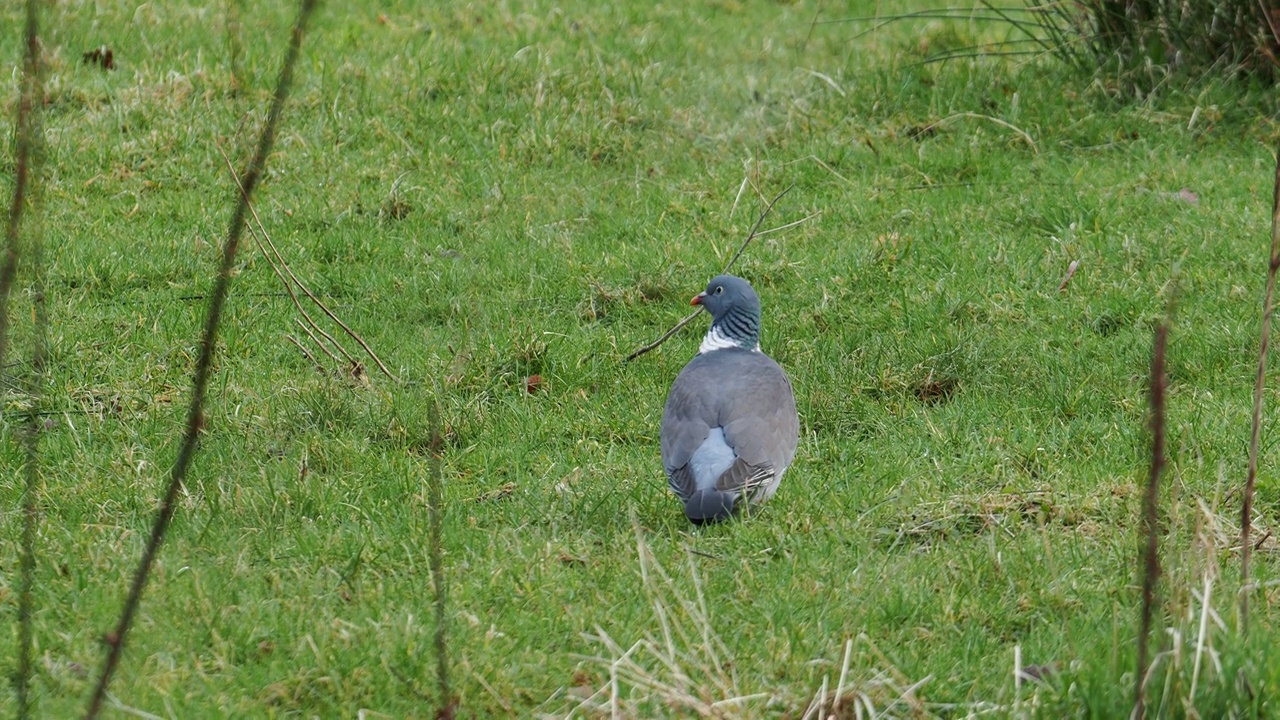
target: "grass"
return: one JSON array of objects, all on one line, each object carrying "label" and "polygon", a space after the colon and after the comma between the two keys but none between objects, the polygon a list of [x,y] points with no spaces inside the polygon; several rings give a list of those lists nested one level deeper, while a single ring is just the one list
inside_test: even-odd
[{"label": "grass", "polygon": [[[407,383],[321,374],[286,341],[295,311],[267,263],[244,247],[221,332],[204,438],[111,691],[116,703],[160,716],[424,715],[435,690],[434,621],[427,541],[432,404],[441,406],[451,676],[463,716],[563,714],[610,682],[618,651],[649,641],[638,672],[618,678],[619,713],[679,715],[661,621],[689,636],[672,653],[690,665],[688,695],[708,707],[729,691],[757,697],[725,713],[800,717],[817,699],[850,715],[858,692],[877,711],[1116,716],[1130,709],[1138,616],[1139,484],[1147,471],[1146,378],[1153,327],[1177,278],[1180,308],[1170,336],[1165,528],[1150,710],[1170,715],[1274,714],[1275,539],[1258,548],[1249,641],[1235,634],[1236,515],[1245,468],[1277,131],[1264,93],[1200,80],[1135,98],[1046,64],[975,60],[920,65],[930,52],[1004,38],[1000,25],[928,21],[849,39],[869,23],[814,24],[814,3],[383,5],[329,2],[315,17],[256,208],[290,265]],[[48,168],[44,206],[50,329],[35,607],[36,714],[54,717],[81,713],[175,452],[205,305],[234,194],[218,146],[242,166],[266,109],[293,10],[290,4],[46,6]],[[802,419],[802,446],[784,489],[751,520],[693,531],[668,492],[657,458],[657,423],[669,384],[700,340],[693,328],[629,365],[622,358],[669,327],[736,248],[767,199],[794,182],[772,220],[815,219],[755,242],[737,265],[765,301],[764,347],[791,372]],[[0,642],[15,648],[23,393],[5,393],[0,600],[9,611]],[[1264,427],[1256,501],[1262,538],[1280,507],[1279,450]],[[15,361],[30,330],[29,298],[15,296]],[[115,72],[80,64],[81,54],[105,43],[114,50]],[[1023,664],[1057,668],[1045,681],[1014,681],[1015,647]],[[19,37],[0,36],[0,58],[19,63]],[[667,574],[642,576],[642,551]],[[722,668],[694,667],[712,646]],[[1080,266],[1063,293],[1057,288],[1071,260]],[[12,137],[12,91],[0,131]],[[883,2],[886,15],[917,5]]]}]

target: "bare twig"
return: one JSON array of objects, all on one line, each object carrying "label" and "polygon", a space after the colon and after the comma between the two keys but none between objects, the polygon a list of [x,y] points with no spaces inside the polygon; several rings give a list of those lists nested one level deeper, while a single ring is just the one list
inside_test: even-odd
[{"label": "bare twig", "polygon": [[[802,220],[759,233],[760,226],[770,213],[775,204],[795,186],[792,184],[778,193],[767,205],[758,217],[747,237],[726,265],[722,273],[727,273],[732,267],[755,237],[788,228],[808,220],[813,216],[806,217]],[[676,333],[695,319],[701,313],[699,309],[683,319],[672,328],[656,340],[638,349],[626,357],[624,362],[629,362],[655,349]]]},{"label": "bare twig", "polygon": [[809,28],[799,50],[800,54],[803,54],[807,47],[823,9],[821,0],[820,0],[818,4]]},{"label": "bare twig", "polygon": [[[25,462],[25,479],[22,496],[22,527],[19,566],[18,611],[18,652],[16,676],[16,716],[21,719],[29,717],[31,709],[29,689],[32,671],[35,553],[38,525],[39,435],[40,431],[39,396],[43,381],[46,356],[47,317],[41,251],[41,236],[36,212],[36,225],[29,224],[29,263],[33,271],[35,326],[33,330],[32,366],[27,379],[31,405],[24,434]],[[17,151],[13,200],[10,210],[3,263],[0,267],[0,363],[7,347],[8,331],[8,306],[19,258],[19,232],[29,195],[34,204],[38,189],[34,187],[43,157],[40,151],[39,111],[43,104],[37,0],[27,0],[24,32],[26,53],[24,63],[16,131]]]},{"label": "bare twig", "polygon": [[1169,321],[1167,316],[1156,328],[1150,376],[1150,401],[1151,405],[1150,426],[1152,438],[1150,467],[1143,505],[1143,531],[1144,537],[1141,618],[1138,639],[1137,673],[1135,677],[1135,704],[1133,716],[1138,720],[1142,720],[1145,712],[1145,684],[1148,662],[1148,639],[1154,608],[1155,588],[1160,572],[1158,548],[1158,497],[1159,479],[1165,463],[1165,397],[1167,384],[1165,360]]},{"label": "bare twig", "polygon": [[[295,323],[305,332],[321,351],[323,351],[330,359],[336,363],[341,363],[341,361],[313,332],[310,327],[300,319],[295,318]],[[346,354],[345,349],[338,345],[339,349],[344,351],[347,357],[350,358],[349,354]]]},{"label": "bare twig", "polygon": [[1252,513],[1260,440],[1262,404],[1269,347],[1270,327],[1274,308],[1273,302],[1277,273],[1280,268],[1280,150],[1278,150],[1276,167],[1273,185],[1273,205],[1271,235],[1271,251],[1264,299],[1261,336],[1257,373],[1255,379],[1249,459],[1241,513],[1241,578],[1240,601],[1240,627],[1242,635],[1248,635],[1250,564],[1252,547],[1250,540]]},{"label": "bare twig", "polygon": [[723,275],[729,271],[758,233],[760,226],[770,213],[775,204],[795,187],[793,183],[781,191],[770,201],[761,213],[749,234],[737,251],[729,261],[722,272]]},{"label": "bare twig", "polygon": [[194,376],[192,396],[181,446],[147,544],[136,571],[116,628],[108,637],[109,650],[86,714],[86,720],[98,717],[112,676],[118,664],[149,573],[173,515],[178,494],[194,455],[204,420],[203,406],[211,372],[218,328],[228,292],[250,198],[265,168],[288,93],[307,23],[316,5],[317,0],[302,0],[266,121],[240,191],[224,245],[218,275],[210,301]]},{"label": "bare twig", "polygon": [[323,372],[324,368],[316,359],[312,353],[296,339],[291,335],[285,335],[286,340],[287,340],[298,348],[305,358],[311,362],[316,369]]},{"label": "bare twig", "polygon": [[[287,275],[300,290],[350,337],[358,343],[386,376],[396,382],[402,381],[389,370],[363,338],[352,330],[297,278],[271,239],[250,201],[248,209],[257,227],[256,233],[250,226],[250,231],[264,256],[285,286],[296,307],[314,329],[322,334],[340,350],[354,366],[357,362],[351,356],[332,336],[317,325],[301,306],[290,284],[281,272]],[[234,180],[240,187],[240,180],[225,153],[221,153]],[[274,262],[263,246],[263,240],[275,256]]]},{"label": "bare twig", "polygon": [[1262,0],[1258,0],[1259,9],[1266,22],[1274,43],[1280,44],[1280,28],[1278,28],[1271,12],[1267,7],[1267,3]]},{"label": "bare twig", "polygon": [[[355,358],[336,338],[319,326],[301,304],[291,285],[277,263],[268,252],[262,238],[267,236],[267,242],[271,241],[260,227],[256,229],[253,225],[247,225],[251,236],[262,254],[285,287],[288,295],[305,322],[295,319],[298,323],[325,353],[336,362],[342,362],[314,334],[318,333],[343,355],[349,367],[358,367],[360,364]],[[277,252],[280,264],[284,262]],[[284,271],[290,270],[285,264]],[[254,212],[252,206],[249,211]]]},{"label": "bare twig", "polygon": [[656,340],[638,349],[624,359],[628,362],[634,360],[642,355],[655,349],[680,330],[697,318],[702,311],[700,309],[687,316]]},{"label": "bare twig", "polygon": [[23,213],[26,207],[36,141],[34,129],[35,115],[38,110],[35,95],[41,93],[39,79],[39,42],[37,34],[37,3],[28,0],[25,29],[26,55],[24,60],[23,83],[20,95],[15,130],[16,147],[14,189],[6,230],[6,244],[0,264],[0,364],[6,355],[8,336],[8,303],[17,269],[19,254],[19,230]]},{"label": "bare twig", "polygon": [[816,212],[800,219],[780,226],[773,227],[767,230],[756,233],[755,238],[763,237],[778,232],[784,231],[800,225],[813,219],[821,214],[821,212]]}]

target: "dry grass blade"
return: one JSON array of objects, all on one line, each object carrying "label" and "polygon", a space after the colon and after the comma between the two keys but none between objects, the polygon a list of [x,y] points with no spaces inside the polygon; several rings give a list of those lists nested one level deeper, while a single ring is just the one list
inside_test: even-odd
[{"label": "dry grass blade", "polygon": [[[793,184],[779,192],[767,205],[758,217],[747,237],[723,269],[722,274],[729,271],[755,237],[784,229],[800,223],[793,223],[761,233],[759,229],[763,221],[767,218],[775,204],[795,186]],[[624,362],[629,362],[655,349],[685,326],[694,320],[701,312],[701,308],[683,319],[656,340],[639,348],[626,357]]]},{"label": "dry grass blade", "polygon": [[[39,516],[37,503],[40,419],[38,397],[44,374],[48,320],[43,278],[43,263],[38,213],[33,213],[37,223],[29,223],[29,264],[33,271],[35,324],[31,368],[27,378],[27,391],[32,401],[23,435],[25,458],[18,587],[18,647],[15,686],[17,718],[27,718],[30,714],[30,681],[32,672],[35,553]],[[40,66],[40,45],[38,37],[38,1],[28,0],[24,28],[25,54],[17,118],[14,193],[7,227],[5,252],[0,269],[0,367],[7,347],[8,333],[8,304],[18,267],[20,232],[25,207],[37,195],[33,180],[38,177],[42,156],[39,145],[39,113],[44,97]]]},{"label": "dry grass blade", "polygon": [[1069,284],[1074,275],[1077,271],[1079,267],[1079,260],[1072,260],[1069,264],[1065,273],[1058,287],[1058,292],[1062,293],[1066,291]]},{"label": "dry grass blade", "polygon": [[1240,628],[1243,635],[1248,635],[1250,565],[1252,548],[1250,538],[1261,428],[1262,403],[1269,347],[1270,327],[1274,308],[1273,303],[1277,272],[1280,268],[1280,150],[1278,150],[1273,185],[1273,204],[1271,234],[1271,250],[1264,301],[1258,365],[1254,389],[1249,459],[1241,513],[1241,579],[1240,602]]},{"label": "dry grass blade", "polygon": [[[646,636],[625,648],[600,627],[586,639],[603,647],[603,655],[584,658],[608,670],[608,681],[569,710],[569,717],[585,709],[612,717],[644,717],[651,705],[691,716],[722,718],[750,715],[750,704],[770,698],[768,693],[747,694],[739,691],[727,647],[715,633],[699,575],[694,565],[694,552],[687,553],[694,597],[687,596],[654,556],[645,540],[643,530],[633,516],[642,587],[650,602],[656,626],[653,636]],[[622,684],[628,686],[628,693],[622,693]]]},{"label": "dry grass blade", "polygon": [[210,300],[194,375],[192,395],[181,445],[162,501],[115,630],[108,637],[109,650],[86,713],[87,720],[97,717],[105,700],[107,688],[118,664],[150,571],[174,512],[177,496],[192,460],[204,422],[203,406],[210,376],[219,323],[229,289],[235,259],[243,232],[249,199],[263,173],[274,139],[291,83],[294,68],[308,21],[317,4],[316,0],[302,0],[265,124],[241,188],[223,248],[217,279]]},{"label": "dry grass blade", "polygon": [[[302,283],[292,271],[265,229],[250,199],[245,197],[249,212],[257,228],[249,226],[250,231],[263,256],[284,285],[295,307],[313,329],[322,335],[344,355],[353,368],[358,368],[359,364],[345,348],[334,338],[320,327],[303,308],[293,289],[294,284],[318,307],[350,337],[358,343],[386,376],[396,382],[401,382],[399,378],[389,370],[363,338],[356,333]],[[234,181],[243,194],[244,189],[239,176],[225,153],[219,148],[223,158]]]},{"label": "dry grass blade", "polygon": [[1193,667],[1193,671],[1188,698],[1193,706],[1202,665],[1202,660],[1206,644],[1211,606],[1211,595],[1213,580],[1212,575],[1206,571],[1204,579],[1204,587],[1200,597],[1201,609]]},{"label": "dry grass blade", "polygon": [[[885,669],[876,670],[870,678],[857,682],[849,682],[849,672],[854,646],[853,638],[846,640],[839,678],[833,692],[829,692],[829,677],[824,675],[819,689],[807,706],[801,717],[820,719],[857,717],[935,717],[929,706],[917,696],[917,691],[933,679],[931,675],[912,683],[895,667],[866,634],[861,634],[858,639],[874,659],[874,663]],[[883,702],[883,707],[876,708],[877,701]]]},{"label": "dry grass blade", "polygon": [[1004,120],[985,114],[970,112],[960,112],[938,120],[922,128],[920,132],[925,132],[958,119],[975,119],[984,120],[1008,129],[1017,134],[1032,150],[1034,154],[1039,154],[1038,147],[1030,135],[1025,131]]},{"label": "dry grass blade", "polygon": [[[642,587],[650,602],[654,618],[653,631],[628,646],[618,642],[599,626],[584,639],[601,647],[601,654],[582,658],[606,670],[609,677],[592,691],[572,693],[575,703],[562,711],[560,717],[579,717],[583,712],[612,717],[650,717],[656,713],[715,718],[755,717],[764,706],[772,707],[780,698],[775,692],[744,692],[738,685],[731,653],[715,631],[693,552],[686,548],[691,596],[667,573],[646,542],[644,532],[633,517]],[[917,696],[919,689],[932,680],[932,675],[912,683],[889,660],[865,633],[857,641],[881,668],[863,682],[853,679],[851,669],[856,641],[846,640],[838,678],[833,688],[827,676],[799,715],[806,718],[867,717],[933,717],[930,707]]]},{"label": "dry grass blade", "polygon": [[1133,716],[1139,720],[1145,716],[1145,684],[1148,662],[1148,643],[1154,607],[1155,588],[1160,572],[1158,548],[1158,497],[1159,479],[1165,463],[1164,447],[1165,441],[1165,399],[1167,383],[1165,360],[1169,322],[1166,317],[1156,328],[1150,376],[1150,398],[1151,408],[1150,423],[1152,438],[1150,468],[1143,501],[1143,521],[1144,549],[1142,559],[1143,576],[1140,625],[1138,637],[1138,656],[1135,683]]}]

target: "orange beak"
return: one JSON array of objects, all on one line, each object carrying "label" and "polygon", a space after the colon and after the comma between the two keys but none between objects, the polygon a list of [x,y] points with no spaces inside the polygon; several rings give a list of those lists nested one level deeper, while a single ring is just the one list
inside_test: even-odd
[{"label": "orange beak", "polygon": [[690,300],[690,305],[702,305],[702,299],[705,298],[706,294],[705,292],[697,294]]}]

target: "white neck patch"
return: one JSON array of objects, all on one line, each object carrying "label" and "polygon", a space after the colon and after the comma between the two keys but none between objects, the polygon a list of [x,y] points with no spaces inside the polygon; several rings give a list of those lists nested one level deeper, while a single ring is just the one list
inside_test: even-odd
[{"label": "white neck patch", "polygon": [[[698,355],[717,350],[743,347],[741,344],[731,339],[720,332],[719,328],[713,325],[706,334],[699,348]],[[760,347],[758,343],[751,350],[758,352],[760,351]]]}]

